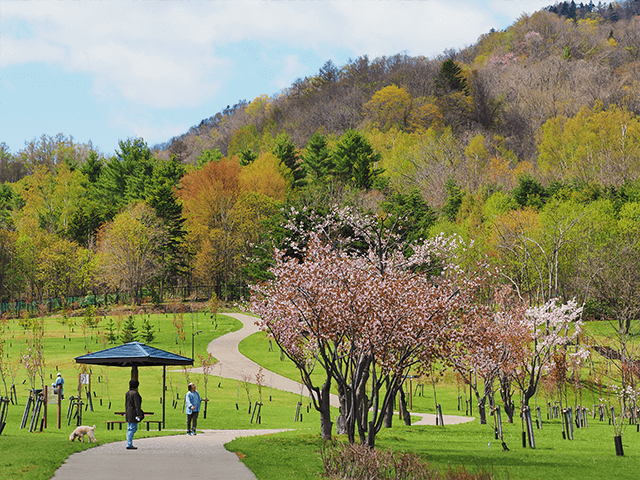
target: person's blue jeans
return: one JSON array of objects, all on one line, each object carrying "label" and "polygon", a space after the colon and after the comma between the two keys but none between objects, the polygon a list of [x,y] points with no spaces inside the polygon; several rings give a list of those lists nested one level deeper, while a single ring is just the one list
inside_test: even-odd
[{"label": "person's blue jeans", "polygon": [[137,423],[128,423],[127,426],[126,441],[127,439],[127,447],[133,446],[133,438],[136,431],[137,431],[138,425]]}]

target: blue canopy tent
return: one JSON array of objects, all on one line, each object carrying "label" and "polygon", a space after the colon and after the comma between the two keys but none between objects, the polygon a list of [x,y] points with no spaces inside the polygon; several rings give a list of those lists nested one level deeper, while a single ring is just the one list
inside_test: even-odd
[{"label": "blue canopy tent", "polygon": [[143,366],[163,366],[163,384],[162,395],[163,403],[162,408],[163,420],[163,428],[165,427],[166,379],[166,366],[193,366],[193,359],[170,352],[145,345],[139,342],[131,342],[126,344],[91,353],[75,358],[76,363],[83,364],[125,367],[131,367],[131,378],[138,378],[138,367]]}]

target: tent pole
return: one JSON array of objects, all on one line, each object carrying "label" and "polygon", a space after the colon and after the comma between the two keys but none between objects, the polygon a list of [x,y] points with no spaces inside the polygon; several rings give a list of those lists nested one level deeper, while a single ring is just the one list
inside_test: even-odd
[{"label": "tent pole", "polygon": [[165,429],[165,416],[166,394],[166,366],[163,366],[163,386],[162,393],[163,393],[162,400],[162,419],[163,429]]}]

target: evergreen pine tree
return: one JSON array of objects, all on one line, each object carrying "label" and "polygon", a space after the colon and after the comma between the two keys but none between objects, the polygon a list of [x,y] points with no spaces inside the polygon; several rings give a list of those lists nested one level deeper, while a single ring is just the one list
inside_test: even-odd
[{"label": "evergreen pine tree", "polygon": [[148,318],[145,318],[143,322],[142,331],[142,339],[145,344],[148,344],[152,342],[155,338],[152,325],[150,323]]},{"label": "evergreen pine tree", "polygon": [[106,337],[107,341],[112,344],[116,342],[117,338],[115,331],[115,324],[112,318],[108,322],[105,327],[107,332]]},{"label": "evergreen pine tree", "polygon": [[333,164],[331,160],[331,154],[326,137],[317,131],[310,139],[308,143],[305,151],[302,157],[303,168],[308,178],[313,182],[323,181],[333,169]]},{"label": "evergreen pine tree", "polygon": [[468,89],[467,82],[463,75],[462,69],[456,62],[451,59],[447,59],[442,63],[441,68],[435,80],[436,92],[441,95],[446,95],[455,92],[462,92],[467,93]]},{"label": "evergreen pine tree", "polygon": [[122,343],[126,343],[133,342],[137,340],[138,330],[135,325],[134,318],[130,315],[124,323],[122,329],[120,337]]},{"label": "evergreen pine tree", "polygon": [[368,140],[359,132],[355,130],[346,130],[340,139],[333,151],[334,175],[346,183],[350,184],[356,188],[366,190],[370,189],[373,185],[374,179],[385,170],[376,167],[377,163],[381,160],[381,154],[375,152]]},{"label": "evergreen pine tree", "polygon": [[305,177],[306,175],[299,158],[296,147],[287,133],[280,133],[276,139],[273,153],[280,161],[280,163],[288,167],[291,172],[291,183],[294,188],[299,188],[305,186],[306,182]]}]

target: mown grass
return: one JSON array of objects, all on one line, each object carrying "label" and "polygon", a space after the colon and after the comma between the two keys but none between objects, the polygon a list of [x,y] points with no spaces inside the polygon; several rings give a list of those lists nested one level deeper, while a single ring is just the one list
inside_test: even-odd
[{"label": "mown grass", "polygon": [[[68,427],[66,417],[70,396],[77,395],[78,372],[73,360],[77,356],[114,345],[102,345],[99,333],[106,322],[101,320],[98,329],[85,335],[78,324],[68,328],[60,324],[59,318],[46,318],[45,359],[47,366],[45,382],[52,383],[57,371],[61,371],[65,379],[65,398],[62,405],[62,428],[58,430],[55,424],[55,407],[49,407],[48,427],[41,432],[28,433],[28,428],[19,429],[30,387],[25,370],[21,367],[16,378],[18,405],[9,405],[6,427],[0,436],[0,479],[49,479],[70,454],[91,447],[88,443],[70,442],[68,436],[75,427],[75,418]],[[260,392],[258,386],[212,376],[207,381],[206,395],[209,399],[206,420],[201,412],[199,423],[200,429],[250,429],[297,428],[318,430],[319,417],[313,409],[303,415],[303,422],[295,422],[295,411],[300,396],[264,387]],[[113,413],[124,410],[124,399],[131,373],[129,368],[91,366],[94,411],[84,410],[82,424],[97,426],[96,436],[100,443],[125,441],[125,430],[107,430],[104,421],[123,419]],[[141,425],[135,438],[181,433],[187,428],[182,409],[187,382],[193,380],[204,399],[205,395],[203,375],[189,373],[178,367],[167,367],[166,432],[148,431]],[[176,337],[172,315],[147,315],[154,328],[156,338],[150,345],[191,357],[191,315],[185,316],[185,342]],[[145,367],[139,369],[140,388],[143,410],[154,413],[148,419],[162,419],[162,367]],[[240,328],[241,323],[230,317],[218,315],[216,323],[203,314],[194,315],[194,331],[203,331],[193,337],[195,354],[205,354],[208,343],[216,337]],[[18,358],[25,345],[25,333],[14,320],[5,326],[3,334],[7,341],[5,353],[11,362]],[[255,416],[252,424],[249,408],[262,399],[260,424]],[[142,319],[137,316],[136,325],[141,331]],[[0,384],[3,397],[5,388]]]},{"label": "mown grass", "polygon": [[[636,478],[640,462],[640,435],[633,426],[627,427],[623,440],[626,456],[616,458],[613,440],[613,427],[591,419],[589,428],[575,431],[574,441],[563,440],[561,427],[557,420],[545,421],[541,430],[535,430],[537,449],[522,448],[521,427],[517,418],[515,425],[504,424],[505,439],[511,451],[504,452],[494,437],[492,426],[477,422],[440,427],[418,426],[406,427],[395,419],[393,428],[381,431],[377,438],[377,447],[416,453],[434,465],[463,465],[469,469],[480,468],[492,470],[502,478],[523,479],[558,478],[563,479]],[[299,396],[263,387],[260,393],[257,386],[215,377],[209,377],[206,396],[210,399],[206,420],[201,416],[198,427],[206,429],[289,428],[295,431],[263,436],[239,438],[227,445],[228,449],[238,453],[260,480],[288,478],[296,479],[319,478],[323,470],[320,454],[319,415],[305,400],[303,422],[295,422],[295,411]],[[65,417],[68,399],[63,402],[63,429],[57,430],[51,422],[45,431],[32,433],[18,429],[29,388],[23,368],[17,376],[19,406],[11,405],[6,427],[0,438],[0,479],[48,479],[71,453],[89,448],[89,444],[68,441],[68,435],[75,425],[67,426]],[[66,380],[65,389],[66,399],[73,395],[78,373],[72,358],[104,347],[98,331],[104,329],[105,319],[96,330],[83,332],[78,322],[74,327],[63,326],[57,318],[46,319],[46,358],[48,382],[52,383],[56,371],[62,371]],[[83,424],[98,425],[96,436],[101,443],[124,441],[125,430],[106,431],[103,421],[115,419],[114,411],[122,410],[130,373],[130,369],[91,367],[94,411],[83,412]],[[240,327],[240,322],[220,314],[216,323],[206,314],[184,315],[185,339],[176,338],[172,315],[146,315],[154,327],[156,338],[152,346],[191,356],[191,321],[193,317],[194,332],[203,331],[193,337],[196,354],[204,354],[208,344],[213,338]],[[458,411],[458,395],[468,396],[470,392],[459,387],[453,374],[435,377],[435,393],[430,379],[422,386],[414,378],[410,400],[414,412],[433,413],[436,401],[443,406],[443,414],[464,415],[466,411]],[[206,394],[202,375],[190,374],[179,368],[168,368],[166,418],[168,431],[138,431],[135,438],[182,433],[185,420],[181,407],[187,380],[195,381],[202,396]],[[299,375],[289,360],[281,361],[278,347],[271,348],[264,333],[257,333],[241,343],[240,351],[263,366],[298,381]],[[144,410],[154,412],[153,420],[161,418],[162,368],[141,368],[139,373]],[[24,332],[14,320],[4,327],[3,336],[7,341],[6,352],[13,361],[24,347]],[[261,424],[252,423],[248,407],[262,398]],[[592,330],[601,334],[607,330],[601,325],[593,325]],[[540,392],[539,404],[544,408],[547,398]],[[143,320],[137,316],[136,326],[141,330]]]},{"label": "mown grass", "polygon": [[[427,426],[395,426],[391,429],[383,429],[377,437],[377,448],[416,453],[431,465],[438,467],[461,465],[472,471],[482,469],[493,473],[499,478],[524,479],[577,479],[584,480],[609,478],[622,479],[636,479],[640,465],[640,434],[630,427],[623,439],[625,457],[615,456],[612,426],[593,421],[589,427],[574,432],[574,440],[563,440],[561,426],[558,422],[543,423],[543,428],[535,430],[536,449],[522,448],[521,429],[518,423],[504,426],[505,439],[510,451],[503,451],[500,442],[496,440],[491,426],[481,425],[476,421],[471,423],[441,427]],[[295,478],[299,480],[316,479],[323,468],[319,453],[322,442],[317,435],[301,435],[295,432],[267,436],[238,438],[227,445],[227,449],[243,454],[243,460],[257,475],[259,479]],[[285,465],[288,477],[278,476],[279,465]],[[345,438],[338,436],[334,441],[345,442]]]},{"label": "mown grass", "polygon": [[[637,470],[640,466],[640,435],[634,426],[627,427],[623,440],[625,451],[625,457],[616,457],[613,439],[613,428],[607,423],[591,419],[589,428],[575,430],[574,440],[563,440],[561,425],[558,420],[546,420],[546,403],[557,399],[541,386],[539,393],[531,402],[541,406],[544,428],[535,430],[536,449],[522,448],[522,428],[517,414],[514,424],[504,424],[505,439],[511,451],[503,452],[499,441],[495,440],[492,425],[479,425],[474,398],[472,414],[477,418],[472,423],[439,427],[419,426],[405,427],[397,420],[393,429],[381,431],[377,439],[377,447],[416,453],[436,466],[462,465],[470,469],[481,468],[495,472],[503,478],[536,479],[544,478],[589,479],[612,478],[637,478]],[[284,463],[295,469],[297,462],[291,452],[298,452],[305,461],[291,478],[301,479],[315,478],[322,469],[319,453],[321,441],[317,436],[299,436],[295,433],[273,435],[268,438],[255,437],[236,439],[227,447],[244,455],[243,461],[262,479],[278,478],[278,464]],[[458,409],[458,396],[469,398],[469,390],[458,383],[454,374],[449,373],[429,379],[413,379],[410,399],[414,412],[434,413],[436,403],[441,403],[444,415],[465,415],[465,403]],[[299,376],[294,366],[288,360],[281,361],[278,348],[270,345],[265,333],[259,332],[244,340],[240,345],[240,351],[254,361],[289,378],[298,380]],[[611,325],[591,322],[586,325],[588,333],[600,337],[611,334]],[[590,407],[599,402],[598,393],[584,387],[582,403]],[[575,403],[574,392],[568,388],[569,406]],[[594,358],[594,363],[605,363],[599,358]],[[323,376],[319,375],[315,378],[320,382]],[[588,387],[588,382],[583,381],[583,386]],[[336,437],[339,442],[346,439]],[[314,455],[315,461],[308,460]],[[587,377],[586,368],[583,377]]]}]

